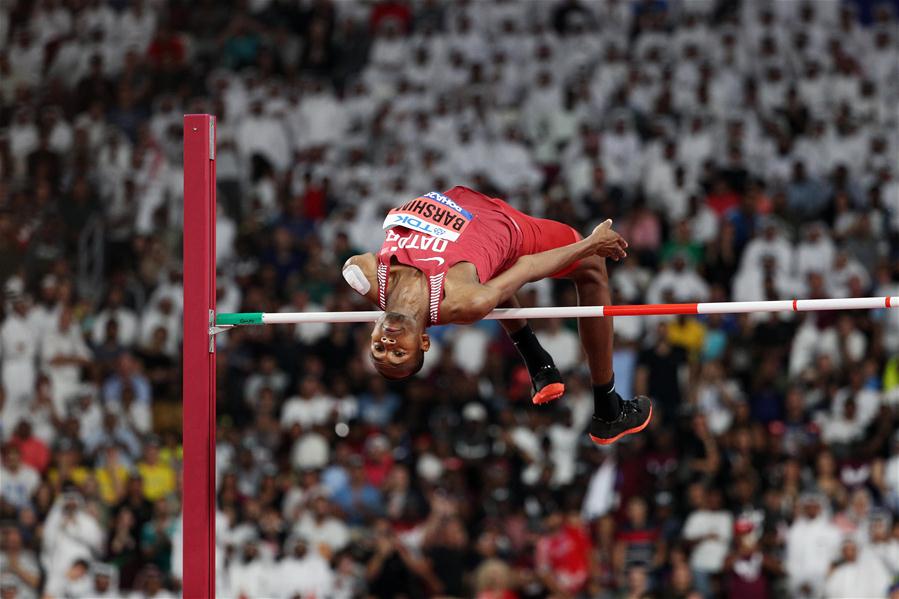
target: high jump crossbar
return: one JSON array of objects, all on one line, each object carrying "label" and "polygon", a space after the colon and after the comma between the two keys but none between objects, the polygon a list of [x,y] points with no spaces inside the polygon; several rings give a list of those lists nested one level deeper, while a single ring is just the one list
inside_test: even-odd
[{"label": "high jump crossbar", "polygon": [[[497,309],[484,316],[485,320],[566,318],[616,316],[691,315],[702,314],[727,314],[769,312],[804,312],[813,311],[874,309],[899,307],[899,297],[875,297],[828,299],[804,299],[760,301],[625,305],[549,307]],[[246,325],[320,323],[349,323],[372,322],[378,319],[383,311],[348,311],[344,312],[224,313],[216,315],[217,328]]]},{"label": "high jump crossbar", "polygon": [[[216,315],[216,261],[215,228],[216,218],[215,117],[206,113],[184,116],[184,208],[183,269],[184,308],[183,317],[183,479],[182,512],[183,549],[182,565],[183,595],[186,599],[213,599],[215,595],[215,488],[216,380],[214,335],[235,326],[273,324],[373,322],[383,313],[379,311],[281,313],[225,313]],[[832,299],[802,299],[770,301],[524,308],[493,310],[485,319],[546,318],[773,312],[899,308],[899,296]]]}]

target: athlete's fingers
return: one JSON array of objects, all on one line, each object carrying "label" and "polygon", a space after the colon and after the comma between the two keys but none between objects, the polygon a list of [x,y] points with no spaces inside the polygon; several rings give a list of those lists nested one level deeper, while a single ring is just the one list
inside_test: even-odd
[{"label": "athlete's fingers", "polygon": [[612,219],[606,219],[606,220],[599,224],[596,228],[594,232],[599,231],[601,231],[610,230],[612,225]]}]

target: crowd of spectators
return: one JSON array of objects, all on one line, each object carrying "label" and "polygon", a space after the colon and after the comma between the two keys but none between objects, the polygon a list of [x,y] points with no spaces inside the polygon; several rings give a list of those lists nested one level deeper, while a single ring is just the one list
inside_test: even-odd
[{"label": "crowd of spectators", "polygon": [[[0,598],[174,597],[182,581],[180,520],[181,115],[192,111],[217,114],[219,311],[340,310],[362,307],[338,273],[347,256],[379,247],[384,209],[426,192],[464,184],[585,231],[608,216],[631,245],[628,260],[609,268],[615,303],[899,295],[899,25],[896,2],[668,0],[370,0],[0,0],[0,281],[4,292],[0,330]],[[899,437],[899,309],[858,312],[617,319],[614,361],[619,393],[652,395],[656,414],[648,430],[606,449],[592,445],[584,431],[593,409],[590,388],[573,321],[533,322],[539,337],[567,378],[567,395],[546,408],[530,405],[529,378],[513,347],[494,323],[435,328],[422,374],[403,384],[386,383],[368,365],[365,326],[323,324],[239,329],[218,337],[216,579],[219,597],[703,598],[899,597]],[[573,305],[573,287],[556,280],[532,285],[519,294],[523,305]]]}]

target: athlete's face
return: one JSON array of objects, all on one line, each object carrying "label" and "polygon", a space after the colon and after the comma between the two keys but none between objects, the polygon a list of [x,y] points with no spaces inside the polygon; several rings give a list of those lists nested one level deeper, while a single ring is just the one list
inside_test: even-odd
[{"label": "athlete's face", "polygon": [[370,356],[375,367],[384,377],[392,379],[403,379],[415,373],[419,369],[423,354],[430,346],[429,338],[414,320],[402,314],[391,312],[383,315],[375,324],[372,331],[370,343]]}]

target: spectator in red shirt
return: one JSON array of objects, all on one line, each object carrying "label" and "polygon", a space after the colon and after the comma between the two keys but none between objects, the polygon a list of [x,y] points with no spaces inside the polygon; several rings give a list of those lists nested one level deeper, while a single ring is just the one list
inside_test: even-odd
[{"label": "spectator in red shirt", "polygon": [[376,5],[373,9],[370,16],[370,25],[373,32],[378,30],[382,22],[389,21],[395,22],[398,26],[400,31],[404,32],[408,31],[412,20],[412,13],[407,3],[395,0],[384,0]]},{"label": "spectator in red shirt", "polygon": [[17,424],[9,444],[18,448],[23,463],[30,466],[42,474],[46,471],[51,459],[51,454],[49,448],[41,439],[33,435],[31,424],[26,420],[22,420]]},{"label": "spectator in red shirt", "polygon": [[592,544],[578,516],[569,516],[566,520],[566,515],[561,512],[549,513],[544,522],[546,530],[537,542],[535,558],[537,575],[552,594],[576,594],[586,588],[589,579]]},{"label": "spectator in red shirt", "polygon": [[304,174],[304,190],[302,194],[302,202],[304,215],[308,220],[319,221],[325,218],[329,211],[327,195],[327,189],[326,182],[321,183],[313,180],[310,173]]},{"label": "spectator in red shirt", "polygon": [[187,49],[183,37],[167,23],[162,23],[147,51],[148,59],[155,70],[171,70],[176,69],[184,65],[187,53]]},{"label": "spectator in red shirt", "polygon": [[717,216],[721,217],[730,210],[738,206],[740,202],[740,196],[729,187],[726,181],[723,177],[717,177],[714,181],[711,189],[706,198],[707,205],[715,212]]},{"label": "spectator in red shirt", "polygon": [[364,468],[367,481],[372,485],[379,488],[382,486],[394,464],[394,460],[390,452],[390,445],[387,439],[384,435],[378,434],[371,437],[366,441],[365,448],[365,464]]}]

